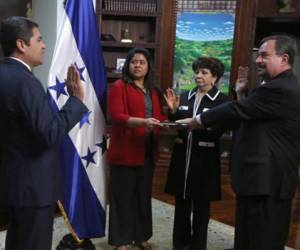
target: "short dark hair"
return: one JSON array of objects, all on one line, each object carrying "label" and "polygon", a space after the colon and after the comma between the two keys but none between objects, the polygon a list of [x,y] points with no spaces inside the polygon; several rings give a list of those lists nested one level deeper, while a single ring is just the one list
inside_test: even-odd
[{"label": "short dark hair", "polygon": [[210,70],[212,75],[215,77],[217,77],[216,82],[217,83],[224,73],[224,65],[219,59],[211,57],[199,57],[193,62],[192,67],[192,68],[195,73],[201,68],[206,68]]},{"label": "short dark hair", "polygon": [[38,28],[38,24],[27,18],[18,16],[12,16],[7,18],[1,22],[0,33],[0,39],[4,56],[10,56],[16,49],[16,43],[17,39],[22,39],[28,46],[30,42],[30,39],[33,35],[33,31],[32,33],[33,28]]},{"label": "short dark hair", "polygon": [[270,40],[275,40],[275,46],[276,54],[279,55],[288,54],[289,58],[288,62],[290,64],[289,65],[293,66],[297,49],[297,45],[295,39],[292,38],[292,37],[285,35],[272,35],[274,36],[269,36],[262,39],[260,43],[260,46],[264,43]]},{"label": "short dark hair", "polygon": [[145,57],[147,61],[148,65],[148,71],[145,77],[144,85],[146,89],[150,89],[156,85],[154,85],[153,74],[152,57],[150,51],[144,48],[132,48],[128,53],[122,71],[122,77],[125,82],[126,83],[130,83],[130,84],[134,82],[134,80],[129,70],[129,65],[131,60],[134,56],[136,54],[143,54]]}]

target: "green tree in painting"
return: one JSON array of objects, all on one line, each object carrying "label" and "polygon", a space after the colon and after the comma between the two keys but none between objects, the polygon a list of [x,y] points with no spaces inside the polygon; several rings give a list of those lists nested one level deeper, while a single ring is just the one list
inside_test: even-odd
[{"label": "green tree in painting", "polygon": [[191,41],[180,39],[177,36],[175,46],[174,74],[174,81],[178,82],[181,89],[190,89],[194,87],[193,72],[191,66],[192,62],[199,56],[211,56],[215,57],[219,59],[224,63],[225,67],[225,72],[224,76],[219,83],[219,87],[222,92],[228,92],[229,80],[229,76],[231,65],[231,57],[233,40],[232,39],[220,41]]}]

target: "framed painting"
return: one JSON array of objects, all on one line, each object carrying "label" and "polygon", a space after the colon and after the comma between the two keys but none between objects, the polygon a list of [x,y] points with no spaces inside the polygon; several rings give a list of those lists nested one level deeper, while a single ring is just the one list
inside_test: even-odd
[{"label": "framed painting", "polygon": [[218,1],[212,0],[208,1],[198,0],[177,0],[177,18],[176,25],[175,48],[174,59],[173,84],[176,89],[184,90],[188,90],[194,87],[193,73],[191,65],[195,59],[201,56],[215,57],[221,60],[225,66],[225,72],[223,76],[220,80],[218,86],[221,91],[225,93],[229,93],[229,85],[234,31],[235,19],[235,1],[228,0]]}]

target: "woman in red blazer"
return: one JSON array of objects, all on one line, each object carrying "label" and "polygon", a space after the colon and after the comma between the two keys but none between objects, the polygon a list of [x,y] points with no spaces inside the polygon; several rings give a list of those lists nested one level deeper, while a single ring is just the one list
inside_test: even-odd
[{"label": "woman in red blazer", "polygon": [[151,200],[152,182],[154,165],[159,129],[159,123],[166,119],[162,109],[160,94],[158,87],[154,85],[152,75],[151,55],[148,50],[135,48],[128,53],[123,69],[122,79],[116,81],[110,88],[108,97],[110,118],[112,123],[110,137],[110,143],[108,151],[108,159],[110,166],[110,204],[109,227],[109,244],[116,246],[118,250],[126,250],[128,245],[133,244],[137,245],[142,249],[152,249],[147,240],[152,237],[152,221]]}]

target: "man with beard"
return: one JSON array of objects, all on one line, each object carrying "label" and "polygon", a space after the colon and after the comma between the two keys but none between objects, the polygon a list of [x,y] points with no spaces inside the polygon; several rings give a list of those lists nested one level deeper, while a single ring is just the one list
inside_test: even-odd
[{"label": "man with beard", "polygon": [[264,38],[261,42],[256,61],[259,75],[263,78],[263,83],[246,97],[214,108],[194,118],[185,119],[176,122],[188,123],[193,127],[210,127],[217,124],[221,124],[232,128],[238,125],[231,160],[231,175],[232,185],[237,197],[236,211],[235,250],[284,250],[284,246],[288,237],[292,200],[296,190],[298,179],[298,168],[300,161],[300,90],[299,83],[292,70],[296,49],[295,41],[287,36],[272,36]]}]

